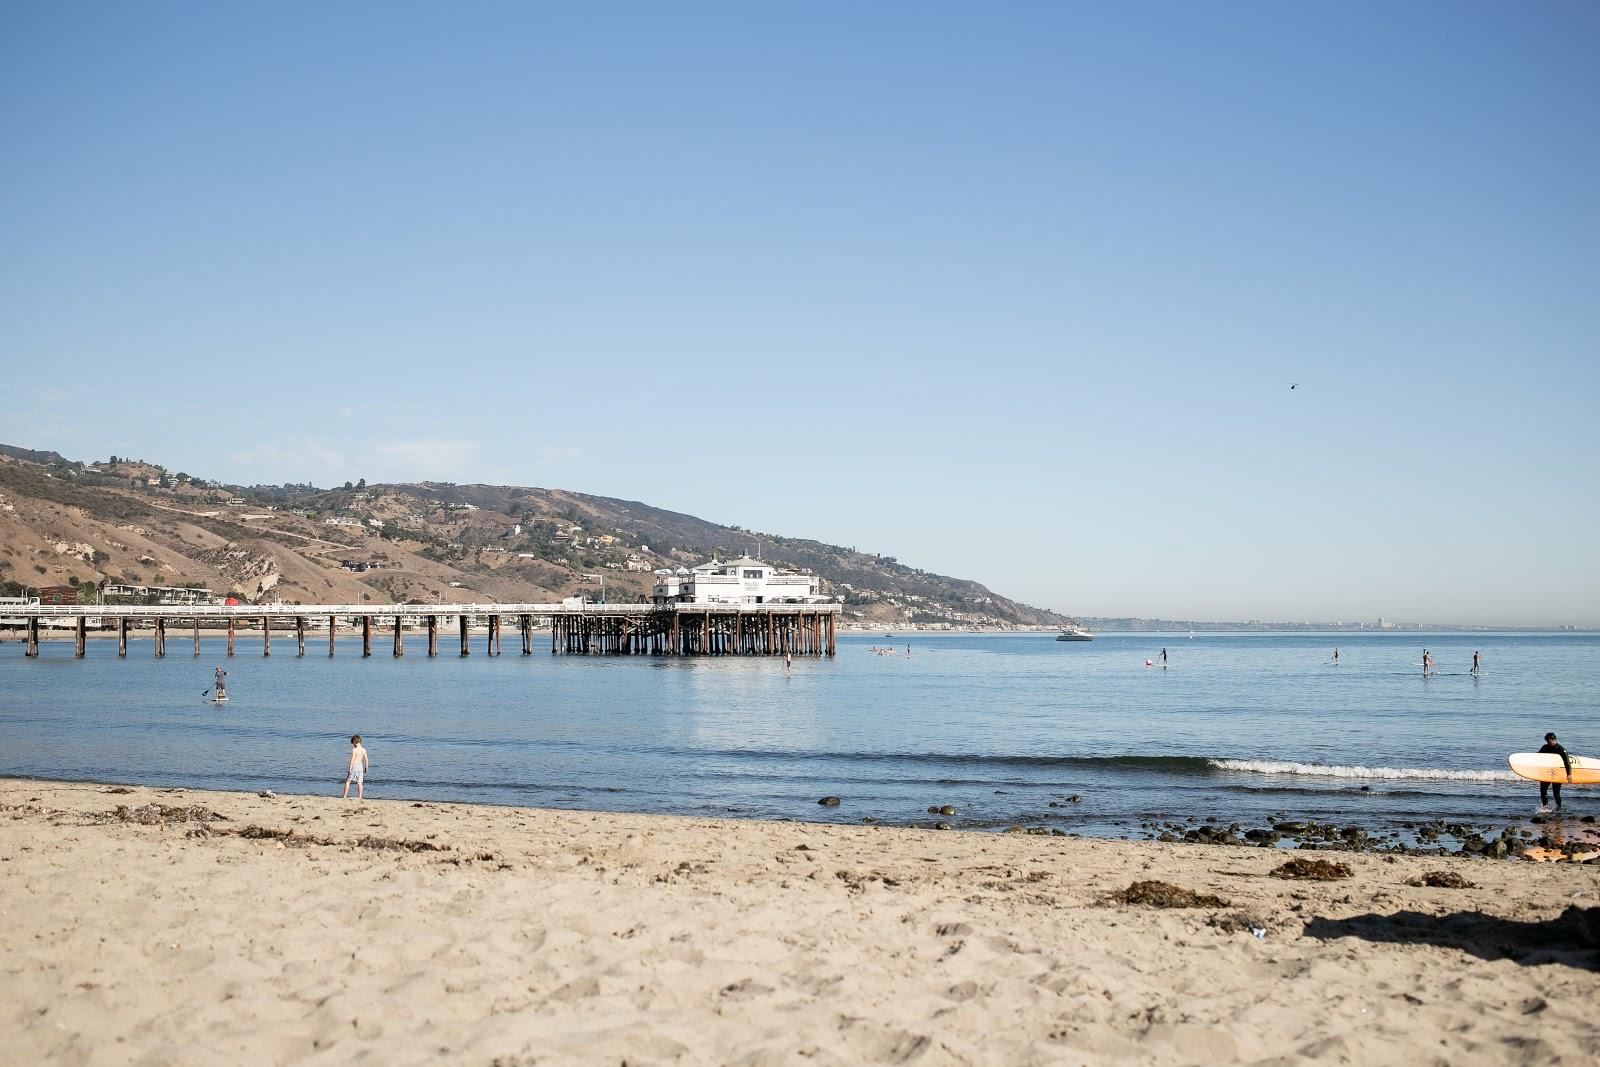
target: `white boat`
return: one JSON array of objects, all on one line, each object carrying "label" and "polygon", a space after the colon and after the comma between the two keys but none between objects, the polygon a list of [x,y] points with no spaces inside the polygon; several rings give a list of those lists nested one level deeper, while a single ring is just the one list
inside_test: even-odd
[{"label": "white boat", "polygon": [[1078,624],[1069,624],[1055,640],[1060,641],[1092,641],[1095,637],[1094,633]]}]

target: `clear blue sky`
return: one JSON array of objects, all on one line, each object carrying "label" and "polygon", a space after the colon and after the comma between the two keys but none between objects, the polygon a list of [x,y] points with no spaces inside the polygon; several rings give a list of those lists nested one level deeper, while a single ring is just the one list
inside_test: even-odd
[{"label": "clear blue sky", "polygon": [[1371,618],[1600,624],[1596,353],[1600,332],[1600,4],[1582,3],[1112,4],[164,4],[11,2],[0,9],[0,440],[87,458],[129,453],[202,475],[246,482],[445,479],[546,485],[630,497],[725,522],[877,550],[1070,613],[1219,618]]}]

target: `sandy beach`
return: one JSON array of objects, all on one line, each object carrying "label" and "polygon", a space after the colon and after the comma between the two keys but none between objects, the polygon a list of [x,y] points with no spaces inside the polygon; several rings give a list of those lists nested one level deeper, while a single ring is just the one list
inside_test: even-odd
[{"label": "sandy beach", "polygon": [[[0,780],[0,1060],[7,1064],[244,1063],[915,1063],[930,1064],[1319,1062],[1342,1063],[1594,1063],[1600,1047],[1600,866],[1082,840],[1057,837],[649,816]],[[1159,907],[1113,899],[1133,883],[1153,880],[1194,892],[1198,907]],[[1284,861],[1308,856],[1348,865],[1350,876],[1319,882],[1271,876]],[[1470,887],[1412,886],[1429,872],[1461,876]],[[1148,888],[1134,896],[1169,903],[1170,890]]]}]

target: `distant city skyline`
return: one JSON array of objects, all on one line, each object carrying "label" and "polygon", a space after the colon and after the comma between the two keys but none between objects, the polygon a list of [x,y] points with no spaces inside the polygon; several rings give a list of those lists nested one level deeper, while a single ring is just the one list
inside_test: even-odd
[{"label": "distant city skyline", "polygon": [[10,151],[0,178],[0,441],[90,459],[125,453],[230,482],[446,480],[541,485],[636,500],[751,529],[857,546],[1075,616],[1600,625],[1595,357],[1600,353],[1600,144],[1592,135],[1600,12],[1594,5],[1087,5],[588,8],[520,4],[211,6],[17,3],[0,10],[0,119]]}]

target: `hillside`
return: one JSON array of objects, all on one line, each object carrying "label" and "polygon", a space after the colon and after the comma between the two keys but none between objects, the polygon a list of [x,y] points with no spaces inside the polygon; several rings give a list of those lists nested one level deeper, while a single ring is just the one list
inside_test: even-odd
[{"label": "hillside", "polygon": [[121,458],[85,464],[48,452],[0,445],[0,593],[56,585],[200,585],[241,599],[352,603],[433,602],[552,602],[574,595],[620,601],[648,600],[652,571],[756,551],[775,564],[821,576],[826,592],[842,600],[847,622],[898,628],[1001,628],[1061,625],[1064,617],[998,596],[979,583],[933,574],[881,557],[823,543],[724,526],[638,502],[542,488],[437,483],[353,485],[331,490],[305,485],[239,487],[210,482],[148,462]]}]

